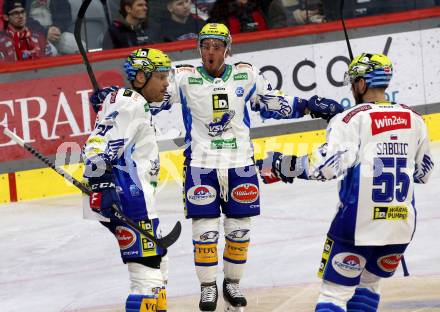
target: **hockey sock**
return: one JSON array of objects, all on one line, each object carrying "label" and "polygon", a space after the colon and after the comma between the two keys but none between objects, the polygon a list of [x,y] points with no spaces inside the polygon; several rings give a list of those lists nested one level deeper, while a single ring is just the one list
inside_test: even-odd
[{"label": "hockey sock", "polygon": [[224,221],[225,235],[226,233],[225,242],[225,247],[223,256],[224,262],[224,271],[225,279],[240,281],[244,273],[245,264],[247,260],[247,256],[250,236],[249,234],[250,230],[250,218],[232,218],[226,217]]},{"label": "hockey sock", "polygon": [[380,299],[380,295],[369,290],[365,288],[357,288],[354,295],[347,303],[347,312],[375,312],[377,311]]},{"label": "hockey sock", "polygon": [[321,302],[316,305],[315,312],[344,312],[346,311],[339,306],[338,306],[332,303],[326,302],[325,303]]},{"label": "hockey sock", "polygon": [[197,275],[201,284],[215,282],[216,278],[218,259],[217,247],[218,237],[219,218],[201,219],[193,220],[192,224],[194,252],[194,261]]},{"label": "hockey sock", "polygon": [[127,297],[126,304],[126,312],[156,312],[157,310],[157,300],[156,296],[152,295],[139,295],[131,294]]},{"label": "hockey sock", "polygon": [[162,287],[159,292],[158,294],[157,303],[157,312],[166,312],[167,310],[167,305],[166,288],[164,287]]}]

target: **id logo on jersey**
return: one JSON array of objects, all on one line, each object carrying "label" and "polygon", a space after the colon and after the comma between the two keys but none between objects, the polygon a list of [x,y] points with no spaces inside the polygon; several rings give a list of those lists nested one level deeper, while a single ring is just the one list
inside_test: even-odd
[{"label": "id logo on jersey", "polygon": [[372,131],[372,135],[376,135],[385,132],[400,129],[407,129],[411,128],[411,120],[409,112],[370,112]]},{"label": "id logo on jersey", "polygon": [[228,99],[228,95],[226,94],[214,94],[212,95],[213,111],[215,112],[228,110],[229,108]]}]

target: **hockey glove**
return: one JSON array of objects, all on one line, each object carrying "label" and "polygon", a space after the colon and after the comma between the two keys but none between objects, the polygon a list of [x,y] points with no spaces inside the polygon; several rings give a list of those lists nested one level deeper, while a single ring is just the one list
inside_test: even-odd
[{"label": "hockey glove", "polygon": [[268,184],[276,182],[280,180],[286,183],[293,183],[294,177],[296,176],[295,171],[295,166],[297,157],[293,155],[291,156],[286,156],[281,153],[277,152],[269,152],[267,156],[264,160],[257,160],[256,165],[260,171],[260,175],[263,181],[263,183]]},{"label": "hockey glove", "polygon": [[100,109],[102,105],[102,104],[109,93],[116,91],[120,88],[116,86],[111,86],[106,88],[102,89],[95,90],[90,97],[90,102],[96,114]]},{"label": "hockey glove", "polygon": [[111,168],[108,159],[99,155],[85,162],[86,167],[84,176],[88,178],[88,183],[92,191],[89,198],[90,208],[96,212],[109,219],[113,215],[111,210],[113,203],[120,207],[120,201],[119,196],[116,191],[116,186],[114,174],[111,172]]},{"label": "hockey glove", "polygon": [[307,107],[310,111],[310,115],[314,118],[320,118],[324,119],[328,121],[337,114],[344,111],[344,107],[339,103],[333,100],[319,97],[315,95],[309,99]]}]

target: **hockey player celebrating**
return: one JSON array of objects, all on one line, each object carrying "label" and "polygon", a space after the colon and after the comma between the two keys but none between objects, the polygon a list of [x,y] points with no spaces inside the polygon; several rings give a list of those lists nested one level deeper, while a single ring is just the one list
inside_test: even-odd
[{"label": "hockey player celebrating", "polygon": [[350,64],[346,77],[347,84],[351,84],[351,89],[357,105],[343,113],[333,117],[327,128],[327,142],[315,151],[312,157],[307,156],[299,157],[272,153],[267,159],[256,161],[264,180],[273,180],[277,178],[290,183],[296,178],[316,180],[328,180],[343,176],[340,183],[338,211],[329,229],[318,274],[323,280],[318,301],[315,311],[320,312],[328,311],[341,312],[367,311],[372,312],[377,311],[380,299],[379,282],[381,278],[391,277],[397,268],[405,250],[412,238],[415,230],[416,215],[414,195],[414,183],[426,183],[433,169],[426,126],[422,118],[405,105],[387,102],[384,91],[388,87],[393,71],[392,63],[386,55],[364,53],[355,58]]},{"label": "hockey player celebrating", "polygon": [[[124,64],[125,73],[131,84],[131,88],[113,89],[100,106],[95,127],[85,145],[83,155],[86,168],[84,175],[93,192],[90,198],[90,208],[107,218],[111,218],[111,205],[115,203],[124,214],[156,237],[160,237],[159,223],[154,196],[159,170],[159,158],[157,142],[148,103],[162,101],[168,85],[168,77],[171,66],[170,58],[158,49],[138,49],[130,54]],[[166,251],[149,242],[144,236],[134,231],[125,224],[115,219],[106,219],[107,222],[102,222],[115,236],[119,243],[122,260],[128,267],[130,283],[130,293],[126,301],[126,312],[143,312],[166,311],[166,303],[165,286],[167,278],[167,266]]]},{"label": "hockey player celebrating", "polygon": [[248,63],[226,64],[225,60],[230,53],[232,40],[228,28],[222,24],[209,23],[204,26],[198,35],[198,47],[202,60],[202,65],[197,67],[189,65],[178,66],[164,100],[159,103],[151,103],[150,107],[153,114],[171,108],[174,103],[182,104],[183,120],[186,132],[185,140],[187,147],[184,152],[184,204],[186,217],[192,219],[192,235],[196,272],[201,285],[201,296],[199,304],[200,311],[215,311],[218,297],[217,278],[219,226],[221,213],[225,215],[224,222],[225,244],[223,259],[224,278],[223,283],[223,295],[226,305],[226,311],[244,311],[247,302],[239,287],[239,283],[243,276],[250,242],[251,216],[260,215],[259,185],[253,159],[253,149],[250,137],[250,116],[246,105],[249,101],[251,110],[260,112],[262,117],[279,119],[300,118],[309,112],[314,116],[328,119],[344,109],[340,104],[332,100],[314,97],[308,101],[297,97],[283,95],[281,91],[273,89],[268,81],[260,74],[258,69]]},{"label": "hockey player celebrating", "polygon": [[223,291],[227,311],[244,311],[247,302],[239,287],[239,283],[243,276],[250,241],[251,217],[260,214],[259,187],[253,159],[253,149],[249,134],[250,130],[250,120],[246,103],[250,101],[250,109],[261,112],[262,118],[300,118],[308,111],[326,118],[342,110],[341,106],[335,101],[314,97],[311,101],[284,95],[279,90],[273,90],[269,82],[260,74],[258,69],[248,63],[225,64],[225,60],[231,50],[231,37],[228,29],[225,25],[212,23],[204,26],[198,37],[198,47],[202,60],[202,65],[197,67],[187,65],[177,66],[174,78],[168,89],[168,95],[164,101],[151,109],[153,113],[170,108],[173,103],[181,103],[186,134],[185,138],[187,145],[185,152],[184,177],[184,202],[186,218],[192,218],[192,236],[194,248],[194,261],[198,278],[201,284],[201,296],[199,304],[200,311],[216,311],[218,292],[216,282],[218,259],[217,247],[219,236],[219,225],[221,212],[225,215],[224,222],[225,244],[223,256],[223,268],[224,272]]}]

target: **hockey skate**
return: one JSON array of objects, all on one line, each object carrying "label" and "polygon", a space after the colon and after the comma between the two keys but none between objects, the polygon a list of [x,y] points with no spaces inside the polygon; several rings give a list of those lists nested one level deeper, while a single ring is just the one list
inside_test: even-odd
[{"label": "hockey skate", "polygon": [[238,281],[229,280],[225,279],[223,283],[223,295],[225,303],[225,312],[244,312],[247,304],[247,300],[241,292],[240,290]]},{"label": "hockey skate", "polygon": [[199,303],[199,307],[200,311],[205,312],[215,311],[216,309],[217,304],[218,294],[217,286],[215,282],[207,284],[202,284],[201,287],[201,298]]}]

